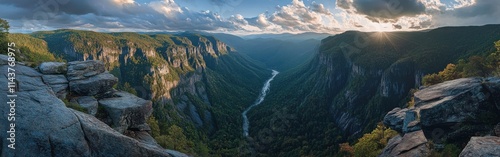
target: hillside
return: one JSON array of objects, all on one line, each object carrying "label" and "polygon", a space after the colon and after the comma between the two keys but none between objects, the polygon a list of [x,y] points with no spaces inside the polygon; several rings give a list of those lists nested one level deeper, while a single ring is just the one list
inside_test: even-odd
[{"label": "hillside", "polygon": [[[244,139],[241,135],[241,113],[244,108],[252,103],[254,98],[257,97],[261,84],[271,75],[271,71],[264,69],[249,61],[229,46],[211,36],[186,33],[174,35],[163,34],[149,35],[134,33],[101,33],[89,31],[69,30],[58,30],[52,31],[36,32],[30,35],[47,43],[49,52],[68,61],[85,60],[100,60],[104,62],[107,70],[119,79],[118,89],[134,91],[141,97],[153,101],[154,116],[157,121],[158,133],[156,137],[157,141],[165,147],[196,155],[216,154],[223,155],[237,154],[240,143]],[[182,137],[186,139],[176,142],[172,140]],[[178,128],[182,129],[176,134],[172,133]]]},{"label": "hillside", "polygon": [[[256,124],[250,128],[250,136],[256,139],[268,139],[255,141],[254,145],[259,153],[275,156],[294,156],[298,155],[331,156],[337,152],[339,143],[356,139],[366,132],[371,131],[387,112],[395,107],[406,105],[410,89],[419,87],[423,75],[440,71],[449,63],[455,63],[460,59],[475,55],[485,56],[495,50],[494,42],[500,40],[500,25],[488,25],[477,27],[450,27],[440,28],[426,32],[399,32],[385,33],[375,32],[367,33],[350,31],[323,39],[318,53],[310,63],[284,73],[277,76],[266,101],[250,112],[249,120]],[[300,140],[302,144],[296,144]]]}]

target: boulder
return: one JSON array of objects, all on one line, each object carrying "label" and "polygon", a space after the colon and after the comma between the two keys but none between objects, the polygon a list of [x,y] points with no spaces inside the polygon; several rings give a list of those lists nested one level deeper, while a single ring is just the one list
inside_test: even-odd
[{"label": "boulder", "polygon": [[430,149],[426,146],[427,140],[422,130],[417,131],[411,132],[406,134],[402,137],[399,135],[390,139],[387,145],[382,151],[382,152],[379,157],[392,157],[396,156],[401,157],[425,157],[429,155],[430,155]]},{"label": "boulder", "polygon": [[150,129],[146,122],[152,112],[152,102],[138,97],[132,94],[120,91],[114,93],[114,97],[109,98],[105,98],[98,101],[100,106],[104,108],[107,113],[103,114],[108,116],[100,118],[111,119],[109,120],[102,120],[106,122],[116,130],[121,133],[123,133],[127,130],[142,131],[149,131]]},{"label": "boulder", "polygon": [[496,157],[500,156],[500,137],[494,136],[487,136],[483,137],[472,137],[466,146],[462,151],[459,156],[462,157]]},{"label": "boulder", "polygon": [[[32,68],[20,65],[16,65],[16,76],[19,86],[19,91],[17,91],[16,104],[11,108],[4,105],[6,107],[0,107],[0,114],[5,115],[0,117],[0,130],[10,130],[10,122],[7,115],[13,111],[15,115],[15,149],[10,149],[7,145],[12,143],[6,139],[11,135],[4,132],[0,134],[1,142],[0,156],[37,156],[41,157],[50,156],[56,157],[75,156],[89,157],[96,156],[187,156],[178,152],[164,149],[160,147],[139,141],[121,134],[108,126],[94,117],[71,109],[67,108],[63,102],[55,96],[50,87],[42,81],[42,74]],[[10,98],[5,94],[0,94],[0,101],[7,102]],[[0,80],[0,84],[7,84],[6,74],[2,74]],[[7,93],[8,88],[0,88],[1,93]],[[6,71],[8,66],[1,65],[0,70]]]},{"label": "boulder", "polygon": [[390,128],[399,132],[402,132],[402,130],[406,114],[407,108],[402,109],[400,108],[394,108],[394,109],[388,112],[385,116],[383,120],[384,125],[388,126]]},{"label": "boulder", "polygon": [[105,72],[105,67],[103,62],[96,60],[89,60],[85,61],[77,61],[69,62],[68,65],[67,76],[69,81],[78,80],[90,77]]},{"label": "boulder", "polygon": [[94,97],[90,96],[82,96],[80,97],[76,97],[71,100],[71,102],[75,103],[82,107],[86,109],[88,114],[95,116],[98,110],[98,102]]},{"label": "boulder", "polygon": [[403,133],[406,133],[418,130],[420,130],[419,121],[417,120],[418,114],[415,110],[411,109],[410,109],[406,111],[405,116],[403,123],[403,128],[402,128]]},{"label": "boulder", "polygon": [[65,99],[68,92],[68,81],[64,75],[43,75],[42,78],[44,83],[48,84],[52,89],[56,96],[61,99]]},{"label": "boulder", "polygon": [[40,64],[38,68],[41,73],[44,74],[65,74],[67,72],[67,68],[66,63],[62,62],[44,62]]},{"label": "boulder", "polygon": [[477,124],[486,123],[485,119],[481,119],[482,115],[494,115],[498,114],[493,103],[491,103],[492,94],[482,85],[484,80],[480,78],[465,78],[445,82],[422,89],[414,94],[415,102],[416,106],[419,110],[421,127],[430,127],[447,125],[459,123],[472,123]]},{"label": "boulder", "polygon": [[75,93],[79,95],[89,96],[93,96],[95,95],[104,93],[112,89],[113,86],[118,82],[118,78],[107,72],[106,72],[86,78],[78,80],[70,80],[69,85],[70,91]]}]

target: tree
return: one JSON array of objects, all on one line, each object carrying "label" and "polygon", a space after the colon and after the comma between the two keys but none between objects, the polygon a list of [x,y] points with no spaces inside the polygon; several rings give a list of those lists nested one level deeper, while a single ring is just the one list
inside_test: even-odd
[{"label": "tree", "polygon": [[5,20],[0,18],[0,52],[4,53],[5,55],[7,52],[8,44],[8,32],[10,27],[8,22]]},{"label": "tree", "polygon": [[362,138],[360,138],[358,142],[353,146],[354,152],[354,156],[359,157],[368,157],[377,156],[381,153],[382,149],[386,146],[389,139],[397,135],[398,133],[390,128],[386,128],[382,123],[379,123],[375,129],[370,133],[368,134],[364,134]]},{"label": "tree", "polygon": [[157,121],[153,115],[151,115],[147,122],[148,126],[149,125],[151,129],[151,135],[152,137],[156,137],[160,135],[160,129]]}]

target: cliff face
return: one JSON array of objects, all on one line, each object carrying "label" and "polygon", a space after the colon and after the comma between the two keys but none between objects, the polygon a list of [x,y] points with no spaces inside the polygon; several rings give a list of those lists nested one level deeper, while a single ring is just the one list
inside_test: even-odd
[{"label": "cliff face", "polygon": [[[0,120],[0,130],[12,130],[14,134],[0,134],[2,138],[14,137],[11,143],[2,142],[1,156],[130,156],[188,156],[178,152],[161,148],[149,134],[150,129],[146,122],[152,111],[151,101],[144,100],[128,93],[114,90],[112,86],[116,83],[116,78],[104,70],[104,63],[93,61],[61,63],[55,62],[41,64],[38,71],[19,62],[13,67],[7,65],[7,56],[0,54],[0,69],[7,71],[7,67],[15,69],[16,77],[16,92],[15,103],[11,108],[5,107],[0,108],[2,114],[14,113],[15,120],[11,121],[4,116]],[[1,100],[6,102],[14,98],[1,95]],[[0,80],[5,85],[8,81],[6,74]],[[76,108],[82,111],[76,111],[65,106]],[[2,93],[7,93],[7,89],[3,89]],[[71,98],[71,104],[67,100]],[[9,149],[11,144],[13,149]]]},{"label": "cliff face", "polygon": [[[499,115],[500,111],[499,101],[500,91],[500,78],[464,78],[445,82],[424,88],[415,93],[415,106],[408,108],[395,108],[384,116],[384,124],[400,132],[401,136],[399,135],[391,139],[386,147],[380,156],[429,156],[432,150],[439,150],[444,144],[454,144],[462,148],[467,144],[459,156],[498,156],[500,147],[500,136],[497,131],[500,124],[500,119]],[[433,147],[428,144],[429,140],[433,142]]]},{"label": "cliff face", "polygon": [[222,42],[213,37],[186,33],[174,35],[167,35],[163,34],[151,35],[132,33],[101,33],[88,31],[68,30],[57,30],[48,32],[36,32],[31,35],[46,41],[51,52],[69,61],[101,60],[105,64],[105,69],[118,78],[118,89],[129,90],[131,86],[141,98],[152,101],[154,110],[153,115],[158,121],[162,139],[169,139],[167,129],[179,127],[185,132],[179,133],[186,136],[187,142],[196,143],[196,148],[189,147],[184,150],[193,153],[205,153],[209,150],[222,150],[231,149],[232,152],[222,152],[229,154],[236,154],[237,140],[241,140],[240,136],[232,136],[240,134],[241,118],[241,113],[244,107],[252,103],[257,96],[262,84],[272,72],[256,65]]},{"label": "cliff face", "polygon": [[[469,56],[487,54],[494,50],[493,42],[500,40],[500,25],[489,25],[480,27],[472,27],[442,28],[425,32],[404,32],[378,33],[348,32],[323,39],[317,56],[307,65],[283,73],[276,77],[275,83],[264,103],[251,113],[250,119],[259,123],[270,123],[270,119],[275,119],[282,115],[266,112],[266,110],[279,110],[288,109],[287,113],[301,118],[295,123],[288,124],[288,132],[279,132],[269,136],[277,138],[281,136],[294,139],[300,136],[311,138],[307,143],[312,143],[328,136],[337,138],[324,141],[320,144],[310,144],[310,147],[322,148],[355,139],[372,128],[382,119],[383,115],[395,107],[404,106],[409,101],[408,96],[410,90],[419,87],[422,77],[426,74],[437,72],[448,64]],[[318,133],[317,137],[305,133],[311,125],[318,125],[316,130],[329,130],[325,133]],[[283,145],[281,141],[273,141],[270,145]],[[259,132],[255,131],[249,135],[260,136]],[[263,129],[258,126],[254,130]],[[315,154],[321,156],[326,154]]]},{"label": "cliff face", "polygon": [[[156,35],[150,36],[131,33],[121,33],[109,34],[68,30],[62,30],[51,33],[39,33],[35,36],[45,39],[49,44],[49,49],[57,55],[61,55],[66,59],[70,61],[99,60],[103,61],[106,65],[106,69],[116,76],[123,83],[127,82],[135,89],[142,98],[153,100],[161,106],[168,104],[173,105],[179,110],[179,116],[186,118],[191,121],[199,127],[205,125],[210,128],[214,128],[213,120],[211,118],[211,112],[206,109],[199,108],[195,106],[193,101],[187,99],[189,95],[201,101],[207,106],[211,106],[207,93],[206,87],[203,83],[207,60],[216,61],[220,56],[228,54],[231,49],[224,43],[219,41],[212,37],[191,34],[169,35]],[[206,117],[200,117],[201,112]],[[65,43],[58,45],[57,42]]]}]

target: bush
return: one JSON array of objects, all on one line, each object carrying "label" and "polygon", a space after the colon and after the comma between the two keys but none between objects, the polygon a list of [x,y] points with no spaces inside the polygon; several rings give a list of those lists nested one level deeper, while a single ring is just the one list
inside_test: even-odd
[{"label": "bush", "polygon": [[379,155],[384,147],[386,146],[389,139],[397,135],[398,133],[390,128],[386,128],[383,124],[379,123],[375,129],[370,133],[368,134],[364,134],[353,147],[354,152],[354,156],[359,157],[375,157]]}]

